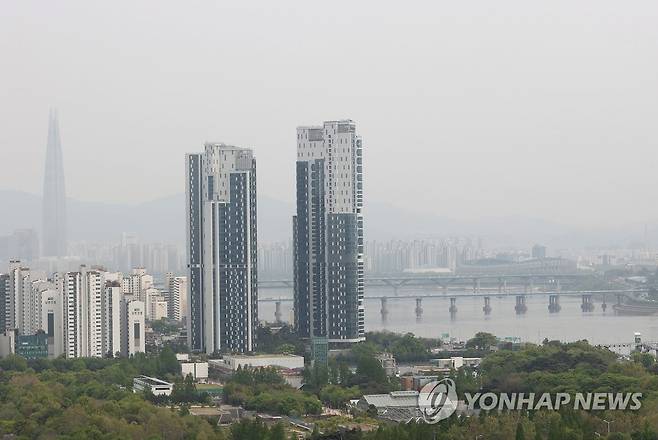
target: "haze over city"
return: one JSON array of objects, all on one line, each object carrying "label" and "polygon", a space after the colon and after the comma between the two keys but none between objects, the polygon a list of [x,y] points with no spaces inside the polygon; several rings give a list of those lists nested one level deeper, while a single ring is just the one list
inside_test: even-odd
[{"label": "haze over city", "polygon": [[609,0],[397,1],[156,1],[8,0],[0,10],[0,439],[423,440],[658,440],[658,172],[658,3],[644,0],[627,3]]},{"label": "haze over city", "polygon": [[86,202],[137,203],[184,192],[183,154],[212,140],[253,147],[259,159],[259,194],[291,204],[294,198],[295,127],[335,117],[357,120],[365,142],[365,189],[368,199],[411,211],[458,219],[521,216],[591,230],[632,226],[641,238],[644,225],[658,219],[658,206],[653,202],[658,176],[654,169],[658,136],[655,130],[658,63],[658,6],[647,1],[624,5],[611,1],[583,2],[441,2],[427,3],[335,2],[328,4],[287,1],[279,2],[242,2],[230,5],[206,1],[187,6],[177,2],[113,2],[100,5],[82,1],[5,3],[0,21],[0,48],[3,60],[0,93],[0,189],[41,194],[48,109],[59,109],[68,197]]}]

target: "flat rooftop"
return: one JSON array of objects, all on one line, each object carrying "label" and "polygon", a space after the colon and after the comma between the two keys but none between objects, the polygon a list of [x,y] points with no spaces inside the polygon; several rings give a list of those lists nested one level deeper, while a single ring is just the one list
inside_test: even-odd
[{"label": "flat rooftop", "polygon": [[145,376],[141,375],[143,376],[138,376],[134,378],[137,379],[149,384],[150,385],[154,386],[163,385],[173,386],[173,384],[156,378]]},{"label": "flat rooftop", "polygon": [[252,149],[247,147],[242,147],[226,144],[222,142],[205,142],[204,146],[211,146],[219,148],[221,150],[229,150],[248,151],[252,151]]},{"label": "flat rooftop", "polygon": [[254,355],[228,355],[224,358],[241,359],[260,359],[283,358],[301,358],[302,356],[291,354],[258,354]]}]

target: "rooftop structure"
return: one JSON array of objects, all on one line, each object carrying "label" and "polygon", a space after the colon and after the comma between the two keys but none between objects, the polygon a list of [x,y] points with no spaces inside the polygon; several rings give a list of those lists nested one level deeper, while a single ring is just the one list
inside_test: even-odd
[{"label": "rooftop structure", "polygon": [[242,355],[232,355],[224,356],[224,362],[226,366],[233,370],[237,370],[238,367],[268,367],[273,366],[288,369],[299,369],[304,368],[304,357],[290,354],[265,354],[252,356]]},{"label": "rooftop structure", "polygon": [[159,379],[147,376],[141,375],[133,379],[133,390],[135,393],[139,392],[150,391],[154,395],[158,396],[163,395],[170,396],[173,390],[173,384]]}]

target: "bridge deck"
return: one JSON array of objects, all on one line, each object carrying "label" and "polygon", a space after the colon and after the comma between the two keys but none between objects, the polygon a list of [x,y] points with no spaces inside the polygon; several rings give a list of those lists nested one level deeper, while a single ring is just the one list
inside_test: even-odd
[{"label": "bridge deck", "polygon": [[[366,295],[364,300],[380,300],[384,298],[388,300],[404,300],[420,298],[473,298],[496,297],[539,296],[548,296],[552,295],[563,296],[602,295],[609,295],[613,297],[617,295],[626,296],[630,294],[647,292],[647,289],[629,289],[627,290],[590,290],[568,291],[539,291],[524,293],[525,292],[479,293],[445,293],[439,292],[408,295]],[[274,302],[279,301],[284,302],[293,301],[293,298],[264,298],[260,297],[259,302]]]}]

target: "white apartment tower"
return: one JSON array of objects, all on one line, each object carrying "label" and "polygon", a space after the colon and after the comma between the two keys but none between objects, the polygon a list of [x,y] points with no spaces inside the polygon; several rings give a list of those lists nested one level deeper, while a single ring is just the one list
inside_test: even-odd
[{"label": "white apartment tower", "polygon": [[41,327],[47,335],[48,339],[48,358],[56,358],[64,353],[64,322],[63,315],[62,292],[54,288],[43,291],[41,297]]},{"label": "white apartment tower", "polygon": [[10,278],[9,274],[0,274],[0,333],[9,328],[10,328],[11,318],[12,313],[11,308],[11,297]]},{"label": "white apartment tower", "polygon": [[51,282],[43,280],[37,280],[32,282],[30,291],[24,293],[29,293],[28,297],[24,298],[23,317],[23,334],[30,335],[36,334],[40,330],[44,330],[42,311],[44,297],[52,296],[56,291],[55,286]]},{"label": "white apartment tower", "polygon": [[148,289],[153,287],[154,281],[153,276],[148,274],[144,268],[135,268],[130,275],[127,276],[122,279],[122,290],[125,295],[134,295],[135,299],[146,302],[146,292]]},{"label": "white apartment tower", "polygon": [[187,277],[175,276],[171,273],[167,273],[165,282],[167,287],[167,295],[166,295],[168,307],[168,318],[179,321],[186,315],[187,305]]},{"label": "white apartment tower", "polygon": [[147,308],[148,313],[147,316],[148,320],[152,321],[156,321],[168,317],[168,304],[165,296],[161,295],[149,295],[149,302]]},{"label": "white apartment tower", "polygon": [[23,266],[19,260],[14,260],[9,262],[9,289],[6,304],[6,328],[11,329],[18,329],[19,334],[25,335],[24,331],[26,316],[29,312],[29,304],[31,303],[32,291],[32,283],[30,275],[30,269]]},{"label": "white apartment tower", "polygon": [[79,272],[67,272],[64,277],[63,295],[65,322],[65,355],[70,358],[79,357],[100,357],[104,356],[103,349],[103,298],[105,283],[103,272],[89,271],[83,266]]},{"label": "white apartment tower", "polygon": [[138,352],[145,352],[145,306],[143,302],[138,300],[133,299],[129,296],[124,296],[121,311],[121,336],[122,340],[121,345],[122,351],[122,355],[127,357],[132,356]]},{"label": "white apartment tower", "polygon": [[306,126],[297,128],[296,194],[297,198],[297,214],[293,218],[294,288],[294,306],[296,330],[300,336],[310,338],[327,338],[329,342],[357,342],[365,339],[364,316],[363,168],[362,139],[356,133],[356,124],[350,120],[326,121],[322,126]]},{"label": "white apartment tower", "polygon": [[119,283],[112,283],[108,282],[105,286],[102,302],[102,351],[104,355],[114,356],[121,353],[121,311],[123,300],[123,296]]}]

